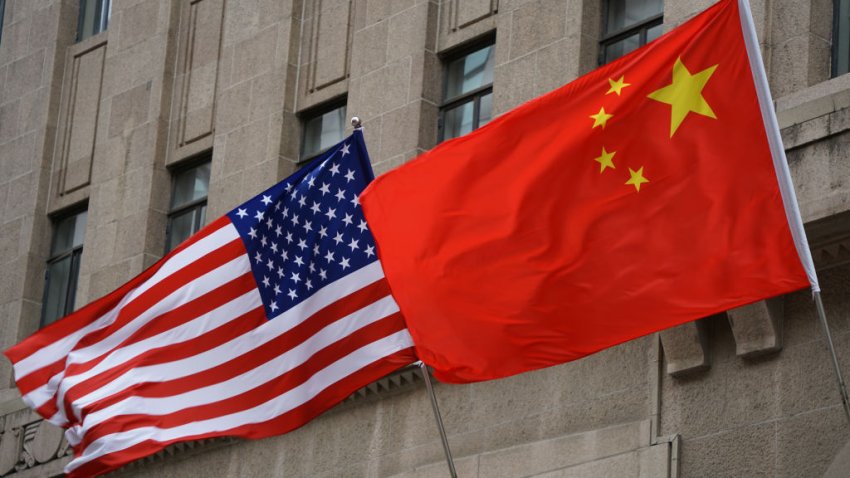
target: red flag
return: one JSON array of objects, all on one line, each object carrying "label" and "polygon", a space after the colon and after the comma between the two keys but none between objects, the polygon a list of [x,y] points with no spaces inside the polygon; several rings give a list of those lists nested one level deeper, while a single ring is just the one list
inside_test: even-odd
[{"label": "red flag", "polygon": [[724,0],[650,45],[504,115],[471,134],[443,144],[371,183],[361,198],[390,285],[406,319],[419,355],[442,381],[461,382],[492,379],[573,360],[636,337],[816,283],[813,268],[804,268],[799,254],[808,254],[793,194],[783,197],[789,190],[787,167],[770,108],[765,84],[753,78],[761,67],[754,35],[741,27],[750,14],[734,0]]},{"label": "red flag", "polygon": [[308,422],[361,387],[414,360],[411,341],[374,253],[373,242],[356,199],[372,175],[361,133],[357,132],[306,167],[210,224],[154,265],[119,289],[40,331],[5,352],[14,365],[16,382],[24,401],[52,423],[67,428],[66,435],[76,454],[64,471],[71,477],[99,475],[179,441],[225,436],[260,438],[287,432]]}]

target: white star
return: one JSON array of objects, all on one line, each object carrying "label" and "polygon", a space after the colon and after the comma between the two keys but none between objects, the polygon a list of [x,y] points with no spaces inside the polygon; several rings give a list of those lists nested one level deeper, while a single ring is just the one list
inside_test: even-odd
[{"label": "white star", "polygon": [[360,206],[359,196],[355,194],[350,202],[352,203],[353,207],[357,207]]},{"label": "white star", "polygon": [[358,246],[359,241],[354,239],[352,239],[350,243],[347,245],[351,248],[352,252],[356,249],[359,249],[359,244]]},{"label": "white star", "polygon": [[330,169],[330,173],[332,174],[332,177],[339,173],[339,165],[334,163]]},{"label": "white star", "polygon": [[291,232],[287,232],[287,233],[285,237],[286,242],[291,244],[293,241],[293,237]]},{"label": "white star", "polygon": [[286,218],[288,217],[289,211],[288,207],[285,207],[283,211],[283,217]]},{"label": "white star", "polygon": [[303,239],[299,239],[297,246],[298,247],[302,250],[302,251],[308,247],[305,240]]},{"label": "white star", "polygon": [[264,212],[258,210],[255,216],[254,216],[258,221],[262,221],[264,218]]},{"label": "white star", "polygon": [[255,262],[260,263],[263,261],[262,257],[259,251],[258,251],[255,256]]},{"label": "white star", "polygon": [[306,197],[303,195],[301,195],[298,202],[299,206],[304,207],[306,204]]},{"label": "white star", "polygon": [[325,258],[327,261],[329,263],[334,261],[334,254],[332,251],[328,251],[328,252],[325,256]]},{"label": "white star", "polygon": [[338,193],[334,196],[339,200],[337,201],[341,201],[345,199],[345,191],[342,189],[338,189]]},{"label": "white star", "polygon": [[304,230],[305,228],[305,233],[308,233],[312,231],[312,222],[310,221],[305,221],[303,225]]},{"label": "white star", "polygon": [[320,211],[320,205],[319,203],[314,201],[312,207],[311,205],[311,209],[314,214],[318,214]]},{"label": "white star", "polygon": [[320,191],[321,191],[323,196],[328,193],[330,192],[329,189],[329,184],[323,182],[321,188],[320,186]]},{"label": "white star", "polygon": [[264,278],[262,282],[265,287],[269,287],[270,285],[270,281],[268,277],[269,276],[264,276]]},{"label": "white star", "polygon": [[281,289],[280,289],[279,285],[276,284],[273,289],[275,294],[275,295],[279,295],[281,293]]},{"label": "white star", "polygon": [[313,176],[312,175],[308,181],[308,188],[310,188],[314,187],[314,183],[316,178]]},{"label": "white star", "polygon": [[242,219],[248,215],[246,210],[242,208],[238,208],[238,210],[236,214],[240,219]]},{"label": "white star", "polygon": [[305,284],[308,291],[311,290],[312,290],[313,286],[311,280],[309,279],[307,280],[306,280]]},{"label": "white star", "polygon": [[297,215],[293,215],[291,219],[291,221],[293,224],[294,225],[298,225],[299,221],[299,216]]},{"label": "white star", "polygon": [[329,207],[327,212],[324,214],[329,218],[327,219],[332,220],[336,218],[336,214],[335,213],[336,209],[332,208]]},{"label": "white star", "polygon": [[336,235],[333,240],[335,241],[337,245],[338,245],[343,242],[344,242],[343,235],[339,232],[337,232]]},{"label": "white star", "polygon": [[349,154],[350,154],[350,145],[346,143],[346,144],[343,145],[341,152],[341,154],[343,157]]},{"label": "white star", "polygon": [[296,283],[300,282],[301,281],[300,274],[293,272],[290,279]]},{"label": "white star", "polygon": [[272,242],[271,244],[271,248],[272,252],[277,253],[278,251],[278,247],[276,243]]},{"label": "white star", "polygon": [[296,256],[295,260],[294,261],[299,267],[304,265],[303,258],[302,260],[301,256]]},{"label": "white star", "polygon": [[279,308],[277,305],[276,301],[272,301],[274,302],[271,302],[270,307],[271,311],[274,312]]},{"label": "white star", "polygon": [[261,238],[261,241],[260,241],[263,247],[267,246],[267,239],[265,235],[264,234]]},{"label": "white star", "polygon": [[282,258],[284,261],[288,260],[288,251],[284,249],[283,249],[281,253]]},{"label": "white star", "polygon": [[313,254],[315,255],[319,255],[320,253],[320,248],[318,243],[316,243],[315,245],[314,243]]},{"label": "white star", "polygon": [[361,233],[366,231],[368,228],[367,224],[365,220],[361,220],[358,226],[357,226],[359,230],[360,228]]},{"label": "white star", "polygon": [[266,265],[268,265],[267,266],[269,270],[273,270],[274,268],[274,264],[272,259],[269,259]]},{"label": "white star", "polygon": [[291,192],[294,186],[294,185],[290,183],[285,186],[285,189],[287,193]]},{"label": "white star", "polygon": [[350,170],[349,169],[345,175],[347,182],[354,180],[354,171]]},{"label": "white star", "polygon": [[341,221],[343,222],[348,226],[350,226],[353,222],[353,216],[350,214],[345,214],[345,216],[343,220]]},{"label": "white star", "polygon": [[370,256],[374,255],[374,246],[371,245],[367,247],[366,246],[365,251],[367,257],[372,257]]},{"label": "white star", "polygon": [[323,226],[321,226],[319,232],[319,234],[321,238],[325,238],[327,235],[327,227]]},{"label": "white star", "polygon": [[325,269],[320,269],[319,275],[322,280],[327,280],[327,273]]},{"label": "white star", "polygon": [[275,211],[279,211],[280,209],[280,205],[281,205],[280,201],[277,201],[275,204],[275,208],[274,206]]},{"label": "white star", "polygon": [[282,228],[279,224],[275,229],[275,233],[277,237],[280,237],[282,234]]},{"label": "white star", "polygon": [[277,274],[279,278],[282,278],[284,275],[284,271],[282,267],[279,267],[277,270]]},{"label": "white star", "polygon": [[266,222],[266,224],[268,229],[271,229],[273,225],[273,221],[271,217],[270,216]]},{"label": "white star", "polygon": [[[309,265],[309,269],[311,273],[315,273],[315,264],[312,260]],[[317,254],[318,256],[318,253]]]},{"label": "white star", "polygon": [[264,205],[268,206],[272,201],[271,202],[271,197],[267,195],[263,195],[261,201]]},{"label": "white star", "polygon": [[350,267],[349,260],[348,258],[343,257],[341,261],[340,260],[340,264],[343,270],[344,270]]},{"label": "white star", "polygon": [[289,291],[287,295],[293,300],[294,300],[298,297],[294,289],[289,289]]},{"label": "white star", "polygon": [[248,234],[252,239],[256,239],[257,238],[257,234],[256,230],[252,227],[252,229],[251,227]]}]

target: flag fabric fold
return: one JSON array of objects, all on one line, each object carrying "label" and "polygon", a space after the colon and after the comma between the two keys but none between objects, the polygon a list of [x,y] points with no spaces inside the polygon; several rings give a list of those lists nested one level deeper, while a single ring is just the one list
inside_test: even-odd
[{"label": "flag fabric fold", "polygon": [[[783,155],[774,166],[770,145],[779,135],[760,106],[755,82],[737,0],[723,0],[649,45],[501,116],[468,135],[445,143],[375,180],[362,195],[363,210],[375,236],[388,282],[407,322],[420,358],[445,382],[466,382],[497,378],[573,360],[634,338],[765,298],[817,284],[810,258],[796,249],[805,250],[805,235],[798,220],[792,235],[780,186],[791,185]],[[800,216],[793,203],[788,216]]]},{"label": "flag fabric fold", "polygon": [[290,177],[213,222],[147,270],[117,290],[40,331],[5,352],[14,365],[16,381],[25,402],[50,422],[66,428],[66,436],[76,454],[65,470],[71,477],[99,475],[179,441],[224,436],[258,438],[284,433],[302,425],[367,384],[415,360],[410,337],[386,281],[358,201],[359,194],[373,177],[361,132],[357,132]]}]

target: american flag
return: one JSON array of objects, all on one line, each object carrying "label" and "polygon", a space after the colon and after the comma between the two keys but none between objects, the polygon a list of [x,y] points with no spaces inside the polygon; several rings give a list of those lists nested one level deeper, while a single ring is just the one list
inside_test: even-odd
[{"label": "american flag", "polygon": [[357,197],[373,177],[361,132],[357,132],[290,177],[213,222],[146,271],[117,290],[44,329],[5,352],[14,365],[17,384],[26,403],[51,422],[67,429],[65,434],[76,455],[64,470],[71,476],[89,476],[104,473],[179,441],[224,436],[259,438],[294,430],[375,379],[415,360],[410,337],[387,284]]}]

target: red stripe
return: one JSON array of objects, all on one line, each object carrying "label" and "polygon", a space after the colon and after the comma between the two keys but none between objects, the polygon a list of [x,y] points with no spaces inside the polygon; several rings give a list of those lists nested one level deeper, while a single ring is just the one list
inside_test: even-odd
[{"label": "red stripe", "polygon": [[[201,351],[212,349],[238,337],[254,329],[267,321],[263,307],[260,306],[231,321],[216,328],[198,337],[177,346],[167,345],[147,352],[133,359],[129,366],[121,369],[142,366],[148,366],[180,360],[197,354]],[[124,394],[120,392],[91,403],[81,410],[82,417],[94,410],[98,410],[114,404],[129,395],[135,395],[138,388],[145,387],[145,383],[137,383]],[[94,390],[115,379],[121,375],[127,370],[121,370],[117,373],[112,373],[114,368],[84,382],[87,389]],[[86,395],[90,390],[83,392],[75,387],[73,391],[68,392],[74,395],[74,400]]]},{"label": "red stripe", "polygon": [[141,284],[155,274],[170,257],[229,224],[231,224],[226,215],[208,225],[150,267],[114,291],[60,320],[48,325],[11,348],[3,352],[13,364],[31,355],[37,351],[51,344],[76,332],[116,306],[127,293]]},{"label": "red stripe", "polygon": [[225,436],[234,436],[253,439],[258,439],[286,433],[300,427],[341,401],[363,386],[376,380],[395,370],[416,360],[413,348],[410,347],[378,360],[328,387],[310,401],[274,419],[261,423],[245,425],[225,430],[182,437],[178,439],[161,442],[147,440],[129,448],[106,455],[83,465],[68,474],[68,478],[77,478],[100,475],[118,468],[131,461],[153,454],[172,444],[180,441],[195,440]]},{"label": "red stripe", "polygon": [[[86,407],[87,410],[95,410],[120,401],[130,396],[137,396],[154,398],[171,396],[223,381],[239,375],[277,357],[313,336],[324,327],[390,294],[386,281],[382,279],[339,300],[321,310],[294,328],[262,345],[228,361],[197,373],[169,381],[136,383],[133,387],[120,391]],[[162,363],[174,361],[173,349],[184,357],[197,355],[208,349],[197,344],[186,344],[179,347],[168,347],[163,349]],[[98,387],[115,377],[111,376],[97,383]],[[88,388],[92,390],[98,388],[93,386]]]},{"label": "red stripe", "polygon": [[404,329],[404,322],[400,314],[394,314],[357,330],[346,337],[314,353],[306,362],[274,379],[232,397],[207,404],[187,408],[165,415],[151,415],[142,413],[121,415],[100,423],[87,431],[80,445],[84,448],[97,439],[113,433],[149,426],[155,426],[159,428],[173,428],[187,423],[205,420],[246,410],[260,405],[302,384],[319,371],[364,346]]},{"label": "red stripe", "polygon": [[65,356],[53,363],[45,366],[18,380],[17,385],[21,395],[25,395],[42,386],[48,382],[50,378],[63,371],[65,367]]},{"label": "red stripe", "polygon": [[123,307],[119,312],[114,322],[107,327],[89,333],[76,344],[73,350],[78,350],[96,343],[106,338],[130,322],[178,289],[195,280],[207,273],[246,253],[242,240],[237,238],[190,263],[181,269],[169,275]]}]

